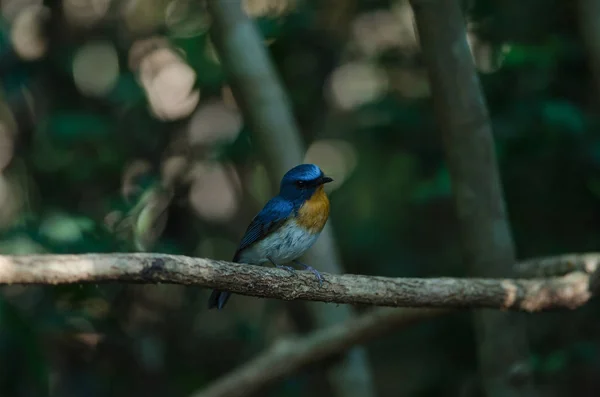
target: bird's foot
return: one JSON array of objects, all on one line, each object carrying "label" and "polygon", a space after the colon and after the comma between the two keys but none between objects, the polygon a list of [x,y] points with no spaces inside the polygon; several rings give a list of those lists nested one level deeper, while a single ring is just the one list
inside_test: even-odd
[{"label": "bird's foot", "polygon": [[271,258],[267,258],[271,263],[273,265],[277,268],[289,271],[293,275],[297,274],[296,273],[295,269],[289,266],[281,265],[276,264]]},{"label": "bird's foot", "polygon": [[275,264],[275,267],[281,269],[286,270],[292,273],[293,274],[295,274],[296,270],[290,266],[280,265]]},{"label": "bird's foot", "polygon": [[321,287],[323,283],[323,278],[319,272],[315,269],[312,267],[301,262],[297,260],[294,260],[293,262],[298,265],[302,266],[306,270],[311,271],[316,277],[319,282],[319,286]]}]

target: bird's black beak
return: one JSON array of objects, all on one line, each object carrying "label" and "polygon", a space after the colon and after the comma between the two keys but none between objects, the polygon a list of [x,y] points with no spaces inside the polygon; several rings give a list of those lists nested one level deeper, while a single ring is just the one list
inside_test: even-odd
[{"label": "bird's black beak", "polygon": [[325,176],[322,176],[319,180],[319,185],[325,184],[333,181],[333,179],[329,177]]}]

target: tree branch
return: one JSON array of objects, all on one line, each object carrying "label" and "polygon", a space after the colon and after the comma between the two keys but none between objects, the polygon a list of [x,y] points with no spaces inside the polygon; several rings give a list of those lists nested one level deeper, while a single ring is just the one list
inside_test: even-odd
[{"label": "tree branch", "polygon": [[396,307],[463,308],[491,308],[532,312],[542,310],[562,308],[576,308],[587,302],[592,295],[589,288],[590,274],[575,272],[565,276],[543,279],[475,279],[447,278],[393,278],[369,276],[323,274],[325,281],[321,288],[311,272],[290,273],[286,270],[198,258],[170,255],[138,253],[132,254],[38,255],[14,256],[0,256],[0,284],[58,284],[120,282],[149,283],[171,283],[223,289],[239,294],[288,300],[300,300]]},{"label": "tree branch", "polygon": [[253,394],[260,391],[270,384],[306,366],[343,352],[354,346],[366,342],[391,331],[395,331],[432,317],[450,312],[442,309],[400,309],[380,308],[361,315],[342,323],[318,330],[306,336],[298,338],[287,338],[278,342],[255,358],[214,382],[206,388],[193,394],[192,397],[239,397]]},{"label": "tree branch", "polygon": [[[341,324],[319,330],[301,338],[282,340],[252,360],[220,378],[206,388],[196,393],[191,397],[239,397],[252,394],[263,389],[270,384],[304,367],[340,353],[358,344],[362,344],[392,331],[397,331],[419,322],[452,311],[441,309],[414,309],[406,308],[400,309],[378,308]],[[596,272],[596,265],[600,259],[600,253],[588,253],[584,254],[570,254],[553,257],[536,258],[517,264],[514,269],[530,274],[554,274],[553,269],[561,269],[557,274],[563,274],[562,269],[568,269],[589,274]]]},{"label": "tree branch", "polygon": [[591,274],[595,273],[600,263],[600,253],[590,253],[582,254],[573,253],[556,256],[536,258],[519,263],[515,266],[515,270],[519,275],[527,277],[542,277],[561,276],[576,271]]},{"label": "tree branch", "polygon": [[[302,299],[334,302],[443,307],[449,308],[484,307],[531,311],[553,308],[574,308],[584,304],[592,295],[589,284],[592,273],[578,271],[556,278],[503,280],[495,279],[457,279],[447,278],[413,279],[358,276],[352,275],[337,276],[326,274],[324,286],[319,289],[312,273],[298,273],[294,277],[284,270],[191,257],[146,253],[125,254],[47,255],[0,256],[0,284],[62,284],[110,282],[171,283],[216,288],[224,287],[240,294],[286,299]],[[231,397],[248,395],[303,367],[339,353],[386,333],[447,312],[442,309],[401,309],[379,308],[342,323],[323,328],[301,338],[285,339],[198,393],[193,397]],[[587,263],[600,257],[596,252],[529,260],[515,266],[536,273],[535,266],[544,269],[548,267],[562,268],[571,263]]]}]

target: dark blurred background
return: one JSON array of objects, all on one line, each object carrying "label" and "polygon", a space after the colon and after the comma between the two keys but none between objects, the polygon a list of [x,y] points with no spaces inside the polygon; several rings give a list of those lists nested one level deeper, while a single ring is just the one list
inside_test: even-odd
[{"label": "dark blurred background", "polygon": [[[266,167],[233,96],[210,36],[211,19],[201,0],[1,0],[0,45],[0,254],[154,251],[229,260],[248,222],[271,195]],[[336,180],[329,188],[332,205],[331,222],[346,272],[387,276],[465,276],[448,174],[431,107],[430,90],[415,33],[412,11],[407,0],[244,0],[245,11],[256,21],[289,96],[307,148],[305,161],[317,163]],[[189,396],[262,351],[283,335],[306,332],[311,326],[291,318],[289,307],[300,304],[236,296],[224,312],[206,311],[207,290],[181,286],[78,285],[53,287],[3,287],[0,291],[0,396],[173,396]],[[468,20],[469,42],[490,109],[507,204],[519,258],[598,249],[600,238],[600,164],[599,69],[594,69],[594,35],[587,34],[600,15],[584,8],[596,1],[520,0],[473,0],[462,2]],[[427,322],[366,344],[377,393],[381,396],[472,396],[477,382],[476,343],[469,314],[465,313]],[[529,315],[528,336],[534,377],[544,396],[597,396],[600,392],[600,323],[594,302],[577,311]],[[266,392],[270,396],[332,395],[322,376],[324,366],[316,365],[288,377]]]}]

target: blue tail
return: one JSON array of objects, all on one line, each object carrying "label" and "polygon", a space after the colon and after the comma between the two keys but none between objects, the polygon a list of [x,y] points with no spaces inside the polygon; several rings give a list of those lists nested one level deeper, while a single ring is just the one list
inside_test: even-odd
[{"label": "blue tail", "polygon": [[208,309],[216,308],[220,310],[224,307],[231,295],[231,293],[227,291],[213,290],[209,298],[208,303]]},{"label": "blue tail", "polygon": [[[223,308],[227,302],[231,295],[231,292],[214,289],[211,294],[208,301],[208,308],[211,309],[216,307],[219,310],[223,309]],[[232,262],[239,262],[240,251],[237,250],[233,258]]]}]

